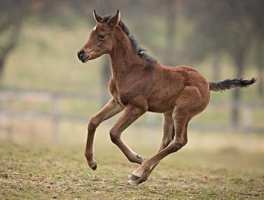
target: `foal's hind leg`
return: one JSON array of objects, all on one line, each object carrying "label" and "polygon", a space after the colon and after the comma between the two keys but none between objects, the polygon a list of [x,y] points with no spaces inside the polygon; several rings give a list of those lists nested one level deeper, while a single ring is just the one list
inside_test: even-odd
[{"label": "foal's hind leg", "polygon": [[185,88],[183,92],[182,91],[181,96],[176,103],[177,107],[174,108],[172,115],[174,123],[175,131],[175,136],[169,145],[165,148],[160,151],[155,155],[149,159],[143,162],[141,166],[133,172],[131,177],[129,181],[130,184],[138,184],[144,182],[148,177],[152,171],[155,166],[165,157],[170,154],[177,151],[183,147],[187,142],[187,127],[189,122],[192,118],[203,110],[204,110],[208,103],[209,99],[210,98],[202,97],[198,88],[191,86]]},{"label": "foal's hind leg", "polygon": [[175,136],[169,145],[163,149],[162,149],[155,155],[147,160],[137,169],[133,172],[130,178],[129,183],[132,184],[138,184],[143,182],[146,181],[149,176],[154,169],[163,158],[172,153],[177,151],[183,147],[187,142],[187,129],[188,123],[190,119],[187,115],[183,114],[182,116],[183,120],[179,123],[174,122],[174,126],[176,127],[175,134]]},{"label": "foal's hind leg", "polygon": [[173,139],[175,135],[174,126],[174,124],[172,116],[172,111],[170,111],[163,114],[163,135],[161,144],[158,152],[160,151],[169,145]]},{"label": "foal's hind leg", "polygon": [[[174,138],[175,135],[174,124],[172,117],[172,111],[170,111],[163,114],[163,135],[160,147],[158,151],[159,152],[168,146]],[[141,177],[142,180],[147,180],[148,177],[155,168],[159,163],[159,162],[154,165],[148,173],[143,174],[144,177]],[[131,180],[129,181],[127,182],[133,184],[133,182],[132,180],[136,180],[139,178],[137,177],[133,177],[133,173],[130,178]]]},{"label": "foal's hind leg", "polygon": [[87,160],[89,166],[94,170],[98,167],[97,166],[96,162],[93,157],[93,146],[94,136],[96,129],[99,125],[101,123],[105,120],[106,120],[112,117],[118,113],[123,110],[123,107],[119,104],[113,99],[111,99],[98,113],[91,117],[88,126],[88,130],[87,141],[85,151],[85,156]]}]

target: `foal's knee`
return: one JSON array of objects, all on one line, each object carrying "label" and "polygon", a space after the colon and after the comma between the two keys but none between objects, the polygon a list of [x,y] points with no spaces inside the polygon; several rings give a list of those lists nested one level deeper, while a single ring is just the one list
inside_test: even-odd
[{"label": "foal's knee", "polygon": [[118,144],[117,143],[120,138],[119,134],[115,131],[114,130],[110,130],[110,134],[109,132],[111,140],[114,144]]},{"label": "foal's knee", "polygon": [[90,132],[94,132],[96,128],[97,128],[99,124],[98,120],[95,119],[97,118],[91,117],[88,124],[88,129],[87,127],[89,133]]}]

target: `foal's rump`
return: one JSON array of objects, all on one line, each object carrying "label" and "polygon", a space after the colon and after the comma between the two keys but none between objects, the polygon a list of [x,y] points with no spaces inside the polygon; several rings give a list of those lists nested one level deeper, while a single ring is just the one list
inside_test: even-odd
[{"label": "foal's rump", "polygon": [[204,85],[205,81],[209,87],[209,90],[212,91],[220,92],[231,89],[237,87],[238,87],[242,88],[247,87],[253,84],[257,81],[257,79],[253,77],[253,78],[249,80],[245,79],[228,79],[218,82],[207,82],[203,76],[196,70],[193,68],[186,66],[178,66],[174,68],[175,71],[181,74],[185,77],[185,83],[188,85],[195,85],[199,87],[200,83],[202,85]]}]

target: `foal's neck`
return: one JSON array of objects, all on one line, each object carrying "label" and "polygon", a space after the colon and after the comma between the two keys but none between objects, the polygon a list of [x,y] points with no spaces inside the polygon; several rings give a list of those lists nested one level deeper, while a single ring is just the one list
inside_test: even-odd
[{"label": "foal's neck", "polygon": [[111,63],[112,74],[114,78],[120,78],[125,75],[131,71],[131,67],[136,68],[134,67],[141,66],[143,61],[137,54],[133,48],[129,39],[127,35],[122,31],[123,32],[116,35],[115,44],[112,50],[109,55],[110,55]]}]

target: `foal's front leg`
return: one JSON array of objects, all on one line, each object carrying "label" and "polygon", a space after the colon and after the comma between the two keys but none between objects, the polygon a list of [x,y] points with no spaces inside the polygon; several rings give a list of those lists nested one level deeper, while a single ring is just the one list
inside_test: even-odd
[{"label": "foal's front leg", "polygon": [[122,132],[136,120],[146,112],[146,110],[130,105],[127,105],[122,115],[117,122],[110,131],[110,136],[113,143],[116,144],[125,155],[130,162],[139,163],[137,164],[142,164],[145,159],[144,159],[137,154],[127,145],[121,140],[121,136]]},{"label": "foal's front leg", "polygon": [[94,136],[96,129],[99,125],[101,123],[105,120],[109,119],[123,110],[123,107],[119,104],[113,99],[111,99],[98,113],[91,117],[88,126],[88,130],[87,141],[85,151],[85,156],[87,160],[89,166],[94,170],[97,168],[97,164],[93,157],[93,146]]}]

